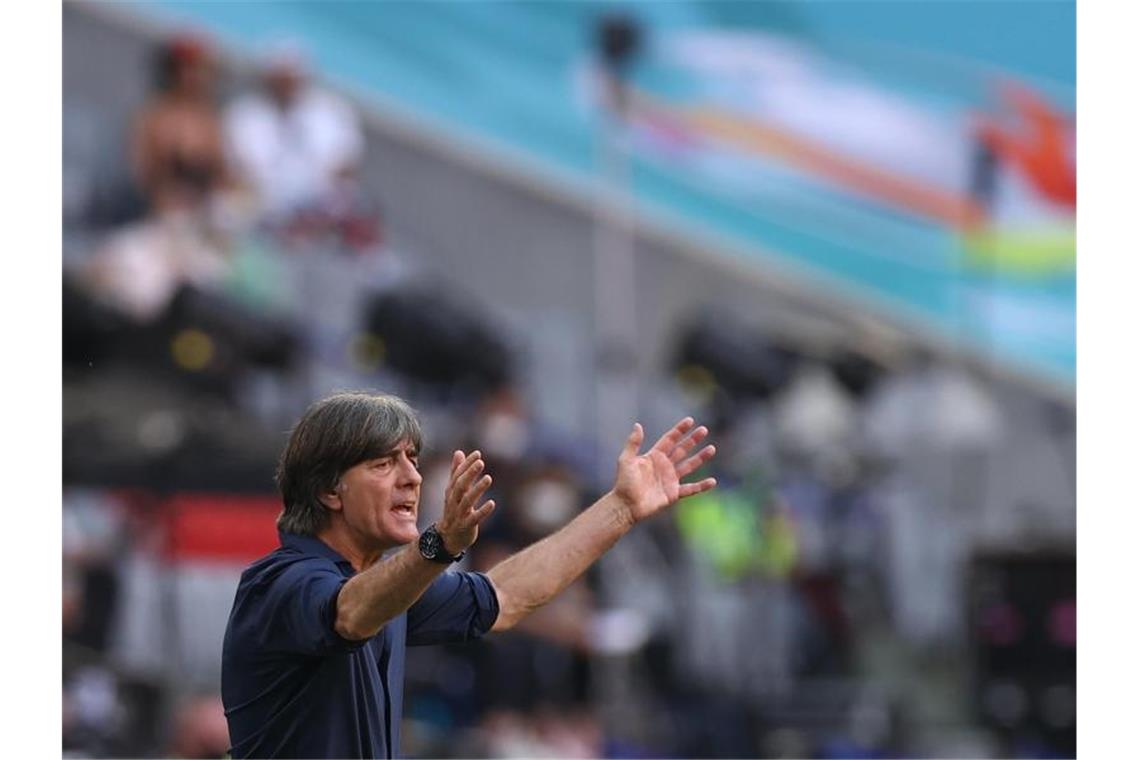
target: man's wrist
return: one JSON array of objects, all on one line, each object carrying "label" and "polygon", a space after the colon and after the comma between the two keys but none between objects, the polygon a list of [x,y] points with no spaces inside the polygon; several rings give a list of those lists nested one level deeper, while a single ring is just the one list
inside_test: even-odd
[{"label": "man's wrist", "polygon": [[467,546],[460,546],[461,543],[450,529],[437,521],[434,525],[441,539],[444,551],[453,556],[457,556],[465,552]]},{"label": "man's wrist", "polygon": [[618,495],[615,491],[611,490],[603,497],[602,501],[608,504],[608,508],[616,521],[624,533],[631,529],[637,522],[635,514],[634,506]]}]

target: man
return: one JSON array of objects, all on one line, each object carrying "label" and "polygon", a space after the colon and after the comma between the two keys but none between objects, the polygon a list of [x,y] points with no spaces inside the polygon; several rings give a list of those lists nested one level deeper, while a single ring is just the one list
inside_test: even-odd
[{"label": "man", "polygon": [[714,488],[713,477],[689,484],[680,482],[715,455],[713,445],[692,453],[709,432],[684,418],[643,455],[639,454],[644,435],[640,423],[634,426],[619,457],[614,488],[564,527],[483,573],[444,573],[478,538],[479,526],[496,509],[494,501],[480,501],[492,482],[479,452],[454,452],[442,517],[421,534],[416,523],[422,479],[417,467],[422,435],[414,412],[394,396],[348,393],[331,396],[311,406],[294,428],[281,458],[277,478],[285,508],[278,521],[282,546],[244,571],[225,635],[221,685],[234,757],[393,757],[398,754],[405,646],[461,641],[507,629],[562,591],[634,526],[682,498]]}]

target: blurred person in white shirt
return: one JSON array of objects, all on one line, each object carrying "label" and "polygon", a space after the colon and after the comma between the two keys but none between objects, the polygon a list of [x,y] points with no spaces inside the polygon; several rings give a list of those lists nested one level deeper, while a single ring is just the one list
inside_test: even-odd
[{"label": "blurred person in white shirt", "polygon": [[263,217],[271,223],[286,222],[296,213],[331,203],[342,193],[344,185],[352,185],[364,151],[364,141],[357,114],[346,100],[313,84],[310,80],[306,56],[295,42],[283,42],[275,44],[262,61],[261,89],[239,97],[226,109],[225,124],[227,151],[242,180],[257,197]]}]

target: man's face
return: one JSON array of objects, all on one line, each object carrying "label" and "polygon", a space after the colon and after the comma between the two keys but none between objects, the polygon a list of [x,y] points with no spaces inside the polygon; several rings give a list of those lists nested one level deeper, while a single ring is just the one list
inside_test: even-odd
[{"label": "man's face", "polygon": [[352,532],[366,542],[384,550],[409,543],[418,538],[417,518],[421,484],[423,479],[418,470],[418,453],[410,442],[404,441],[386,455],[358,463],[343,474],[338,489],[344,519]]},{"label": "man's face", "polygon": [[176,87],[182,92],[206,99],[211,96],[214,83],[214,70],[212,62],[208,59],[203,57],[195,57],[180,64],[176,76]]},{"label": "man's face", "polygon": [[285,109],[292,105],[304,82],[303,74],[298,70],[284,67],[278,67],[267,73],[265,77],[265,84],[271,99],[281,108]]}]

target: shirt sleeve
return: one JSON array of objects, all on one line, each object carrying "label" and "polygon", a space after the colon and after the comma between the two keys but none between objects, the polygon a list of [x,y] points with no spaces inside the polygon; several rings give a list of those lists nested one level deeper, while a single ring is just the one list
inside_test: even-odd
[{"label": "shirt sleeve", "polygon": [[407,645],[414,646],[467,641],[482,636],[491,629],[499,614],[499,603],[493,586],[485,574],[473,572],[446,572],[435,580],[408,612]]},{"label": "shirt sleeve", "polygon": [[269,638],[276,649],[311,655],[325,655],[356,649],[368,640],[348,640],[335,631],[336,605],[340,591],[347,579],[332,566],[313,561],[301,561],[286,568],[271,586],[266,607],[269,619],[263,622],[272,627]]}]

